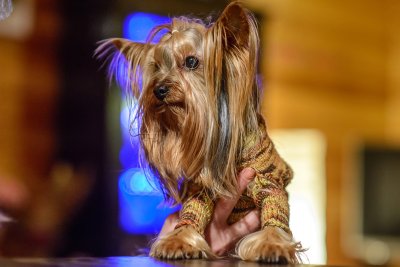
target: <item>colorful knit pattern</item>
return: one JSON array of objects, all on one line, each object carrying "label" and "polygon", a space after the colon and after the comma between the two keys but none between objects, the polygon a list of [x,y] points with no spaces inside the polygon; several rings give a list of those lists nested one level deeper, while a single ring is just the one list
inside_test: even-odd
[{"label": "colorful knit pattern", "polygon": [[181,209],[179,222],[175,228],[178,228],[185,225],[190,225],[194,227],[198,233],[203,234],[206,227],[209,222],[210,222],[214,207],[214,203],[205,191],[202,191],[188,198],[183,204],[182,211]]},{"label": "colorful knit pattern", "polygon": [[288,164],[282,159],[276,150],[273,143],[267,135],[264,124],[261,125],[262,133],[262,138],[252,137],[248,138],[243,153],[243,159],[240,168],[251,167],[256,171],[256,176],[254,180],[249,186],[249,193],[257,207],[261,209],[261,222],[262,228],[269,226],[275,226],[279,227],[290,234],[289,223],[289,212],[288,195],[285,189],[291,180],[293,175],[292,171]]},{"label": "colorful knit pattern", "polygon": [[286,232],[290,233],[289,224],[289,208],[287,195],[284,191],[275,189],[270,191],[270,192],[264,200],[262,206],[261,222],[262,228],[269,226],[276,226],[281,228]]},{"label": "colorful knit pattern", "polygon": [[[242,160],[238,167],[239,170],[248,167],[253,168],[256,172],[256,177],[249,185],[234,208],[228,220],[228,224],[235,223],[256,207],[261,209],[261,227],[274,226],[279,227],[288,233],[291,233],[289,227],[289,212],[288,195],[285,188],[291,180],[293,175],[291,168],[288,165],[278,154],[272,142],[268,136],[263,122],[260,122],[261,135],[257,135],[249,136],[245,141],[244,149],[242,153]],[[192,225],[202,235],[211,218],[214,206],[212,199],[203,191],[191,197],[185,202],[181,211],[180,220],[176,228],[186,225]]]}]

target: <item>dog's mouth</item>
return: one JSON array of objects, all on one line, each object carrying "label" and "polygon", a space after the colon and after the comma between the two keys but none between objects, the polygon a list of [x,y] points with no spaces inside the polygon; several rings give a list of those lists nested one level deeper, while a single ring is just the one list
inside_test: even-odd
[{"label": "dog's mouth", "polygon": [[152,110],[148,110],[147,112],[151,112],[154,117],[161,125],[167,129],[171,129],[177,131],[179,131],[186,116],[186,107],[185,103],[181,101],[173,102],[168,102],[159,102],[154,104]]},{"label": "dog's mouth", "polygon": [[185,109],[185,103],[182,101],[171,101],[165,100],[163,101],[157,101],[159,102],[155,104],[155,108],[158,110],[176,109]]},{"label": "dog's mouth", "polygon": [[185,103],[181,101],[176,101],[178,102],[166,102],[156,103],[153,107],[153,113],[165,116],[166,115],[172,118],[174,118],[175,123],[179,123],[179,121],[183,119],[182,117],[185,113],[186,107]]}]

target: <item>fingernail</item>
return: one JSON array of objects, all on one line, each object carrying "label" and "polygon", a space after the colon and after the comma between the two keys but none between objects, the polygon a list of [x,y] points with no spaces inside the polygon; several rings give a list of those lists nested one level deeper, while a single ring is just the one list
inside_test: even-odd
[{"label": "fingernail", "polygon": [[252,168],[246,168],[244,171],[244,175],[245,175],[247,179],[252,180],[256,174],[256,171]]}]

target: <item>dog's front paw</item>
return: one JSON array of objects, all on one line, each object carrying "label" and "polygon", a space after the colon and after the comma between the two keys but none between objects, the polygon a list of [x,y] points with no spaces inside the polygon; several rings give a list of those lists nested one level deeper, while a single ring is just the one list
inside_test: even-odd
[{"label": "dog's front paw", "polygon": [[150,252],[150,256],[153,257],[163,259],[197,259],[202,258],[207,259],[211,259],[215,258],[215,257],[207,243],[204,239],[193,227],[189,226],[183,226],[157,239],[152,246]]},{"label": "dog's front paw", "polygon": [[301,263],[300,253],[304,251],[300,243],[293,241],[291,236],[278,227],[267,227],[267,228],[244,237],[238,244],[236,248],[236,253],[242,260],[266,262],[271,263],[285,263],[294,264]]}]

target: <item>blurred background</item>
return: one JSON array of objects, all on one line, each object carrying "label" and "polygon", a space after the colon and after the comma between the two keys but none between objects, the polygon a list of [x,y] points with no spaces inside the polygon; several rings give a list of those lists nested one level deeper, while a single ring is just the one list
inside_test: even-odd
[{"label": "blurred background", "polygon": [[[109,86],[105,70],[93,56],[97,41],[111,37],[124,37],[140,41],[147,28],[178,15],[191,15],[204,18],[219,13],[229,1],[193,0],[150,0],[146,1],[124,0],[113,1],[101,0],[12,0],[14,10],[8,18],[0,21],[0,210],[12,220],[0,226],[0,255],[4,257],[94,256],[136,255],[146,252],[146,246],[162,224],[162,220],[172,209],[163,206],[160,195],[147,182],[137,164],[137,142],[129,133],[129,107],[116,85]],[[400,171],[400,33],[400,2],[395,0],[304,1],[290,0],[242,0],[255,13],[259,22],[262,45],[260,73],[264,89],[262,109],[273,137],[284,156],[293,166],[296,176],[291,188],[292,226],[295,236],[309,248],[309,262],[339,265],[400,265]]]}]

